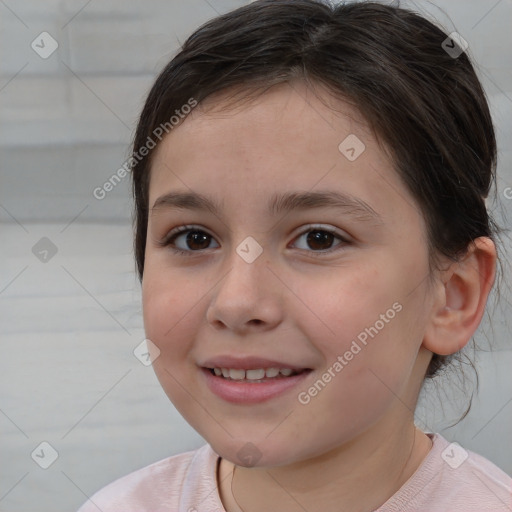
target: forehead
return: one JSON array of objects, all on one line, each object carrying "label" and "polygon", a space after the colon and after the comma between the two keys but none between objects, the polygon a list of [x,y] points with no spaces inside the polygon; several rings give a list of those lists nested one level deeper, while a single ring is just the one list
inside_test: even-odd
[{"label": "forehead", "polygon": [[416,204],[397,174],[387,153],[378,142],[358,110],[320,87],[313,90],[301,83],[287,83],[275,86],[262,94],[247,98],[227,92],[210,97],[194,109],[191,114],[160,143],[154,155],[150,183],[150,208],[159,195],[174,189],[191,190],[216,196],[219,200],[231,194],[253,199],[265,197],[265,208],[269,194],[277,191],[329,189],[359,197],[388,216],[393,212],[402,215],[407,208],[417,211]]},{"label": "forehead", "polygon": [[[365,138],[374,138],[367,122],[357,108],[345,100],[335,96],[324,86],[314,82],[308,85],[300,79],[290,82],[280,83],[266,89],[256,88],[250,91],[239,87],[233,87],[210,96],[201,102],[187,117],[183,125],[185,129],[181,130],[183,137],[186,133],[221,129],[228,126],[244,126],[244,131],[231,134],[241,139],[249,133],[259,131],[263,124],[267,132],[278,131],[285,126],[288,134],[301,134],[301,139],[309,135],[313,138],[317,130],[339,131],[341,121],[346,129],[357,132]],[[284,141],[281,139],[275,143]]]}]

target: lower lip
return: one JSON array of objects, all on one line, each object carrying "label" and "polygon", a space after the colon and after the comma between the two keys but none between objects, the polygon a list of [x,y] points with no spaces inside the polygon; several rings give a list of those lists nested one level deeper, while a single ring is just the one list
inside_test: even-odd
[{"label": "lower lip", "polygon": [[310,371],[305,371],[299,374],[287,377],[271,379],[263,382],[250,382],[246,380],[240,381],[228,379],[214,375],[207,368],[201,368],[202,372],[205,376],[208,387],[214,394],[229,402],[243,404],[251,404],[263,402],[276,397],[295,387],[305,379],[309,375]]}]

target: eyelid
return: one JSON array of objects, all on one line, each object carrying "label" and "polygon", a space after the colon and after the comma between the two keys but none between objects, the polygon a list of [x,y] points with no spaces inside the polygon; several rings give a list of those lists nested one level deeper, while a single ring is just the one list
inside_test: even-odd
[{"label": "eyelid", "polygon": [[339,229],[333,227],[328,225],[314,223],[312,224],[308,224],[301,228],[300,232],[293,238],[293,241],[297,240],[298,238],[307,233],[313,231],[321,231],[329,233],[339,240],[339,243],[328,249],[313,251],[315,250],[299,249],[299,250],[307,252],[309,256],[318,257],[323,257],[335,253],[348,245],[353,243],[349,236],[341,233]]},{"label": "eyelid", "polygon": [[[157,242],[162,245],[166,245],[174,237],[184,232],[191,230],[199,230],[207,232],[207,231],[197,225],[190,225],[182,225],[172,229],[164,235],[162,239]],[[214,235],[209,235],[212,236]]]},{"label": "eyelid", "polygon": [[[188,231],[200,231],[205,233],[213,239],[216,238],[210,233],[206,229],[199,225],[188,225],[182,225],[172,229],[172,230],[165,234],[163,238],[157,241],[158,245],[162,247],[166,247],[170,245],[171,241],[176,238],[183,233],[185,233]],[[199,253],[203,251],[187,251],[172,247],[172,251],[173,250],[179,253]]]},{"label": "eyelid", "polygon": [[307,224],[301,227],[301,230],[296,234],[294,239],[301,235],[310,231],[316,230],[329,232],[334,235],[347,242],[351,242],[349,235],[339,229],[329,225],[317,223],[310,223],[312,224]]}]

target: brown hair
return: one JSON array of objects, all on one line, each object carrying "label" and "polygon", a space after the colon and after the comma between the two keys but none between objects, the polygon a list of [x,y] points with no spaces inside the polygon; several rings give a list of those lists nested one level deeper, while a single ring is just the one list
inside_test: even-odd
[{"label": "brown hair", "polygon": [[[482,236],[493,238],[499,230],[487,211],[485,200],[495,179],[496,143],[492,121],[484,92],[466,51],[456,57],[445,51],[446,33],[422,16],[403,8],[372,2],[331,5],[319,0],[259,0],[211,20],[195,31],[185,42],[179,52],[159,75],[148,96],[135,134],[133,150],[143,147],[157,128],[166,123],[192,97],[199,103],[212,94],[234,88],[249,96],[254,91],[261,93],[273,85],[298,79],[323,85],[334,95],[356,106],[378,138],[390,152],[397,172],[416,200],[426,220],[431,268],[437,266],[439,254],[455,260],[465,253],[473,240]],[[135,254],[139,277],[143,275],[148,216],[148,192],[152,150],[145,158],[138,158],[132,170],[135,205]],[[431,378],[450,358],[434,354],[426,376]]]}]

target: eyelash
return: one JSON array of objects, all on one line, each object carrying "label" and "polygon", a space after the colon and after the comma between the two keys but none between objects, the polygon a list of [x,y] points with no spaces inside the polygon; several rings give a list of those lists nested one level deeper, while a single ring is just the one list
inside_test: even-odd
[{"label": "eyelash", "polygon": [[[213,239],[213,236],[201,229],[195,226],[186,225],[171,231],[164,238],[164,239],[158,242],[161,247],[169,247],[171,251],[177,254],[191,257],[193,253],[201,253],[203,250],[192,251],[194,250],[184,250],[174,247],[173,244],[176,238],[181,235],[190,231],[194,231],[204,233]],[[338,233],[335,230],[319,226],[310,225],[308,229],[298,234],[296,238],[299,238],[304,235],[311,232],[323,232],[331,234],[340,241],[340,243],[329,249],[317,251],[310,250],[311,255],[317,257],[340,250],[340,246],[344,246],[350,244],[349,240],[343,237]]]}]

